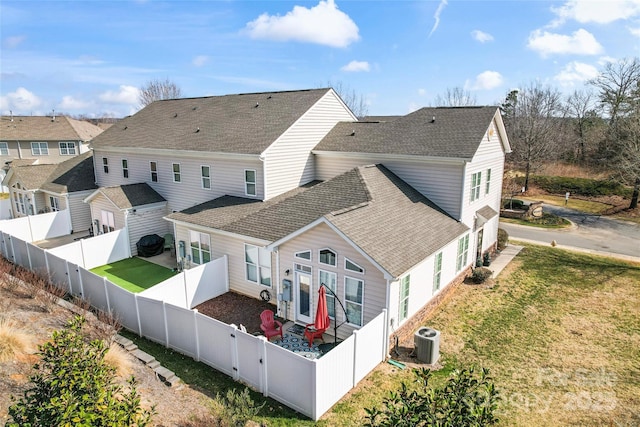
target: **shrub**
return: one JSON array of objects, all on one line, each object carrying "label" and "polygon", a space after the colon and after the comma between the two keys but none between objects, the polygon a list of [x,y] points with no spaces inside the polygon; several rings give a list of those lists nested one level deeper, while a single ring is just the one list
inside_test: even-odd
[{"label": "shrub", "polygon": [[104,362],[104,357],[107,350],[102,340],[86,341],[80,332],[85,320],[82,316],[75,316],[64,329],[53,333],[52,340],[39,347],[40,362],[34,365],[35,372],[30,378],[30,385],[19,400],[9,407],[8,414],[10,418],[6,426],[60,426],[64,425],[85,426],[130,426],[143,427],[149,424],[153,411],[148,411],[142,408],[133,377],[129,380],[127,390],[114,382],[115,369]]},{"label": "shrub", "polygon": [[257,405],[250,395],[249,390],[246,386],[240,394],[234,389],[229,389],[223,398],[217,393],[215,401],[221,412],[223,425],[234,426],[244,426],[250,420],[258,414],[266,402]]},{"label": "shrub", "polygon": [[493,272],[489,269],[485,267],[478,267],[473,270],[472,277],[473,282],[477,284],[481,284],[485,282],[488,278],[490,278]]},{"label": "shrub", "polygon": [[20,330],[14,327],[14,325],[6,319],[0,318],[0,362],[3,362],[11,360],[19,353],[25,352],[29,346],[30,341],[29,336]]},{"label": "shrub", "polygon": [[419,427],[434,426],[486,426],[496,424],[499,419],[493,414],[496,410],[499,397],[491,378],[487,369],[481,369],[477,375],[474,368],[456,370],[441,388],[428,389],[431,371],[425,368],[414,370],[419,387],[412,391],[404,381],[399,392],[391,392],[389,397],[383,399],[383,409],[371,408],[365,408],[368,426],[415,426]]},{"label": "shrub", "polygon": [[524,201],[523,201],[519,199],[512,199],[508,198],[510,199],[505,199],[503,203],[503,208],[506,209],[513,209],[518,210],[525,209],[524,205],[525,205]]},{"label": "shrub", "polygon": [[497,249],[500,251],[504,250],[508,244],[509,236],[507,231],[501,228],[498,229],[497,242]]},{"label": "shrub", "polygon": [[567,191],[574,195],[579,195],[589,197],[608,195],[617,195],[626,198],[631,198],[632,189],[625,186],[614,180],[599,180],[584,178],[565,177],[553,176],[540,176],[536,175],[531,177],[531,182],[548,193],[564,195]]}]

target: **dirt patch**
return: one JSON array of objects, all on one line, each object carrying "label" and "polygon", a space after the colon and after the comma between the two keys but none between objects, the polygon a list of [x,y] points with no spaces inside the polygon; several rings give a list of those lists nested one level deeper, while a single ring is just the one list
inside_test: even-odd
[{"label": "dirt patch", "polygon": [[195,307],[200,313],[216,319],[227,324],[234,324],[239,327],[241,324],[245,326],[249,334],[262,334],[260,315],[264,310],[270,310],[275,312],[275,306],[270,303],[243,295],[235,292],[227,292],[227,293],[207,301]]},{"label": "dirt patch", "polygon": [[[53,302],[45,307],[33,297],[33,290],[24,285],[8,284],[7,276],[3,274],[0,278],[0,320],[9,321],[15,328],[28,337],[29,344],[22,353],[17,354],[6,362],[0,362],[0,425],[4,425],[8,419],[8,407],[12,404],[11,395],[19,397],[28,386],[28,378],[32,371],[32,364],[38,360],[36,347],[51,338],[52,331],[62,329],[75,314]],[[123,371],[135,375],[142,403],[146,407],[156,406],[156,414],[153,418],[155,426],[185,426],[195,417],[205,417],[209,412],[209,404],[211,400],[208,396],[183,384],[179,387],[169,388],[156,378],[153,371],[128,353],[122,354],[128,369]],[[88,315],[89,325],[94,325],[97,320]],[[97,327],[98,333],[103,333],[104,327]],[[125,377],[117,380],[124,383]]]}]

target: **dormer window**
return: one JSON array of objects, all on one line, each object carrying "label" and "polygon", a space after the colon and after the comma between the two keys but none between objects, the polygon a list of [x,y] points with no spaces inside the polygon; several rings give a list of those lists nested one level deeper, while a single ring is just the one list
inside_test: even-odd
[{"label": "dormer window", "polygon": [[329,249],[322,249],[319,253],[319,262],[322,264],[333,266],[337,266],[337,254],[333,251]]}]

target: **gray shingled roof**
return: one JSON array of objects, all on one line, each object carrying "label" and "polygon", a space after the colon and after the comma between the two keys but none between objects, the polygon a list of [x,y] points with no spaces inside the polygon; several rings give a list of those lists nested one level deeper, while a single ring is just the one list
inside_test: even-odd
[{"label": "gray shingled roof", "polygon": [[452,218],[430,201],[383,166],[377,165],[356,168],[325,182],[297,189],[265,202],[225,196],[171,215],[167,218],[273,242],[286,237],[322,217],[334,225],[389,273],[397,277],[466,231],[467,227]]},{"label": "gray shingled roof", "polygon": [[126,147],[196,151],[251,154],[260,154],[331,89],[315,89],[298,91],[244,94],[156,101],[135,114],[120,121],[92,141],[93,148],[118,147]]},{"label": "gray shingled roof", "polygon": [[54,121],[51,116],[14,116],[12,121],[10,116],[2,116],[0,119],[0,140],[5,141],[27,141],[31,142],[40,141],[88,141],[103,132],[101,128],[85,121],[81,121],[69,118],[65,116],[57,116]]},{"label": "gray shingled roof", "polygon": [[20,162],[12,161],[11,167],[14,174],[26,188],[33,190],[37,189],[54,192],[62,194],[67,193],[86,190],[96,189],[93,162],[92,152],[89,152],[76,156],[58,164],[34,165],[21,165]]},{"label": "gray shingled roof", "polygon": [[318,151],[356,152],[368,153],[410,155],[436,157],[465,158],[469,159],[473,157],[497,110],[497,107],[439,107],[435,108],[423,108],[412,113],[389,121],[377,122],[341,122],[336,125],[314,149]]},{"label": "gray shingled roof", "polygon": [[100,192],[112,202],[118,208],[122,210],[154,203],[167,201],[164,198],[146,183],[138,183],[134,184],[108,187],[101,187],[98,191]]}]

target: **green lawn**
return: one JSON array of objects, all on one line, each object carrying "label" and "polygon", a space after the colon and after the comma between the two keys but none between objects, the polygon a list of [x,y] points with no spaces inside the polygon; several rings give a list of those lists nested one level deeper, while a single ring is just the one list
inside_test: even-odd
[{"label": "green lawn", "polygon": [[114,263],[91,269],[90,271],[100,276],[105,277],[115,284],[134,293],[138,293],[155,285],[171,277],[177,273],[168,268],[134,257],[119,261]]}]

